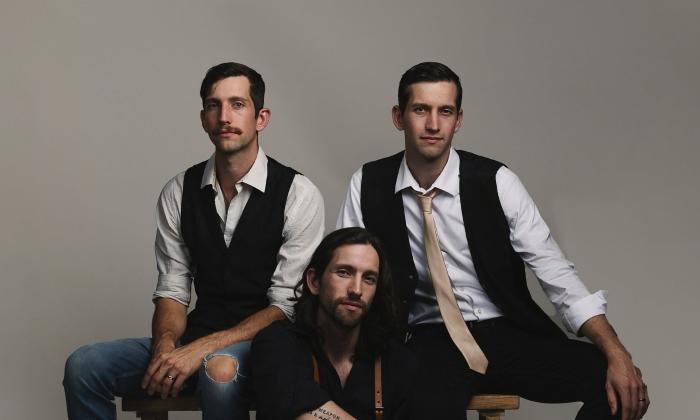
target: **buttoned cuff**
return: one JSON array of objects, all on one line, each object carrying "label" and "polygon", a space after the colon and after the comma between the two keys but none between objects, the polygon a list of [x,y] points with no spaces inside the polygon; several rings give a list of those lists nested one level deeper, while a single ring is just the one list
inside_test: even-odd
[{"label": "buttoned cuff", "polygon": [[581,335],[579,331],[582,325],[588,320],[594,316],[606,313],[607,305],[607,291],[601,290],[597,292],[580,299],[570,306],[562,315],[562,320],[564,325],[567,330],[581,337]]}]

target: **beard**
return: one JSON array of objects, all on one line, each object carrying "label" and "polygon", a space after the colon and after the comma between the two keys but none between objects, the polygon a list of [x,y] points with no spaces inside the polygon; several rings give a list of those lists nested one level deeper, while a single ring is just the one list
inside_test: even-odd
[{"label": "beard", "polygon": [[[367,310],[367,304],[359,300],[353,300],[345,298],[339,298],[330,303],[322,301],[319,303],[322,309],[331,321],[339,327],[345,329],[351,329],[356,327],[359,325],[366,314]],[[348,303],[359,306],[356,311],[351,311],[341,305]]]}]

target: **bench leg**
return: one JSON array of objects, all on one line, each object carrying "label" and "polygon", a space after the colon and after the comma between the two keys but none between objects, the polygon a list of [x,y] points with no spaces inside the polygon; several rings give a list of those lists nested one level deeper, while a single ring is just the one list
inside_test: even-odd
[{"label": "bench leg", "polygon": [[168,412],[145,412],[137,411],[136,416],[142,420],[168,420]]},{"label": "bench leg", "polygon": [[503,415],[505,415],[505,410],[478,410],[479,416],[479,420],[501,420]]}]

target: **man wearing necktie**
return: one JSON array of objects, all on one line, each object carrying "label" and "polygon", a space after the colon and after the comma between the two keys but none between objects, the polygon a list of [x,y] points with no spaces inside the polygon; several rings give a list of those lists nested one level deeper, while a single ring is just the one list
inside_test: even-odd
[{"label": "man wearing necktie", "polygon": [[[640,372],[605,317],[606,301],[605,291],[590,293],[560,250],[532,200],[517,176],[502,163],[470,153],[453,149],[450,141],[462,122],[460,78],[444,64],[428,62],[411,67],[400,80],[397,106],[392,109],[393,124],[405,134],[405,151],[364,165],[353,176],[338,221],[338,227],[362,226],[379,236],[386,248],[402,306],[409,346],[415,351],[423,368],[412,411],[416,418],[463,418],[469,400],[474,393],[514,393],[534,401],[553,403],[579,401],[584,403],[576,419],[641,419],[649,406],[649,397]],[[569,331],[588,338],[593,344],[568,339],[532,299],[527,288],[524,265],[533,271]]]}]

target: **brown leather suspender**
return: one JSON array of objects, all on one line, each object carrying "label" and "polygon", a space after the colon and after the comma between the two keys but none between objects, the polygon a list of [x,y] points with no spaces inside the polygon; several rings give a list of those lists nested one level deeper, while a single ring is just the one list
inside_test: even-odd
[{"label": "brown leather suspender", "polygon": [[382,420],[384,411],[382,395],[382,389],[381,366],[381,357],[377,356],[374,363],[375,391],[375,420]]},{"label": "brown leather suspender", "polygon": [[[375,359],[374,366],[374,389],[375,411],[375,420],[382,420],[384,411],[382,395],[381,363],[381,357],[379,356]],[[312,354],[313,379],[315,383],[319,384],[320,378],[318,363],[316,357]]]}]

